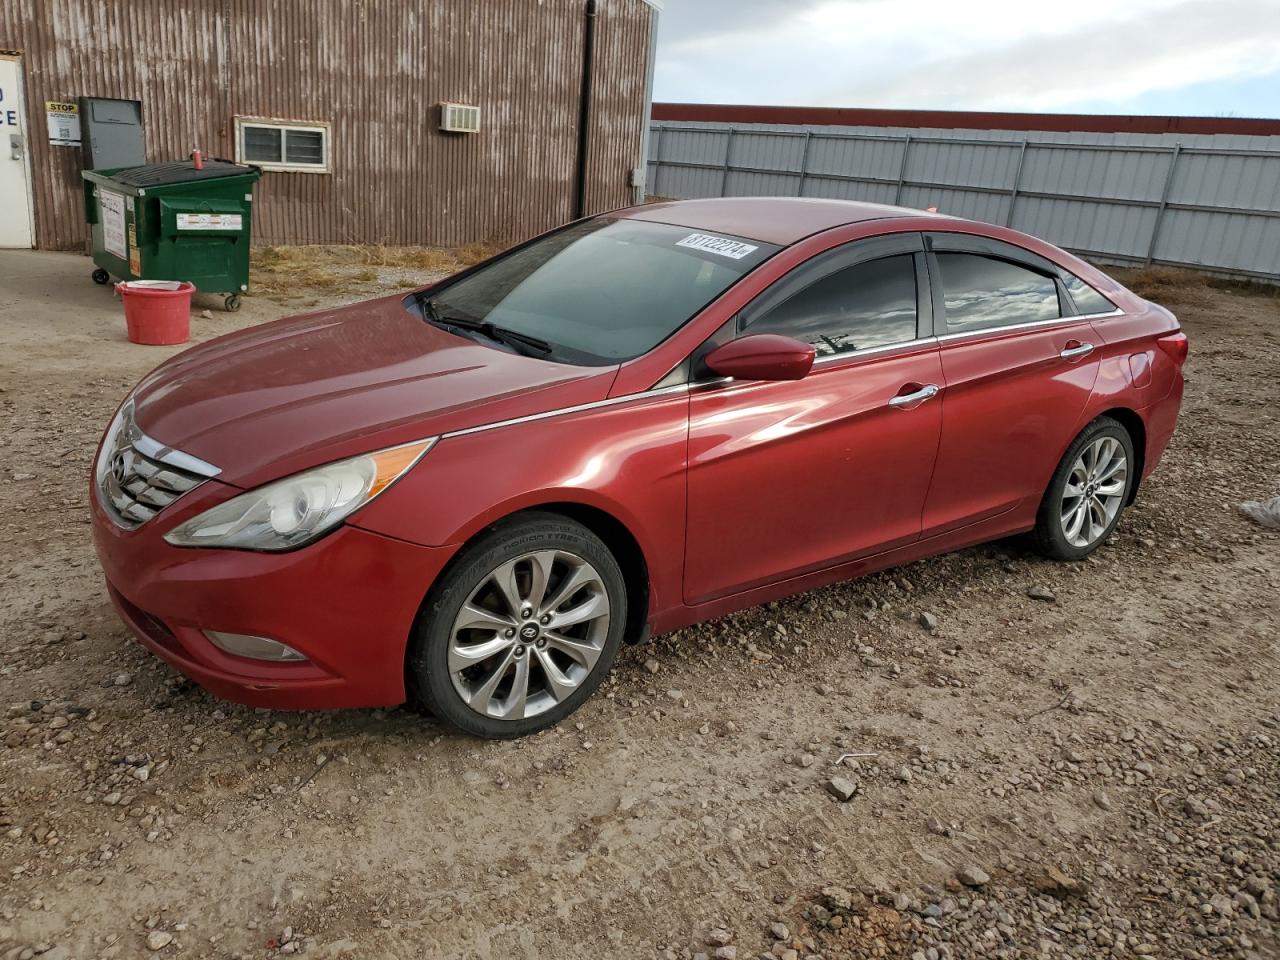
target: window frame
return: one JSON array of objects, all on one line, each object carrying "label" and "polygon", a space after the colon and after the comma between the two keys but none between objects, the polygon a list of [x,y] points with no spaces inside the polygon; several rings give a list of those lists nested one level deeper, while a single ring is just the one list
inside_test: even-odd
[{"label": "window frame", "polygon": [[867,262],[905,254],[912,254],[916,285],[916,337],[911,340],[819,357],[814,362],[815,369],[837,363],[853,363],[892,351],[914,348],[933,341],[932,318],[934,309],[930,278],[925,260],[925,244],[922,233],[911,231],[853,240],[821,252],[794,267],[767,287],[708,337],[656,384],[654,388],[685,382],[692,386],[716,385],[727,381],[712,374],[705,368],[704,359],[714,348],[731,340],[750,335],[749,327],[753,321],[809,287],[836,272]]},{"label": "window frame", "polygon": [[[1123,312],[1108,296],[1097,289],[1093,284],[1076,274],[1062,267],[1058,267],[1057,278],[1060,284],[1060,300],[1071,307],[1073,313],[1071,318],[1101,318],[1119,315]],[[1096,312],[1092,313],[1086,312],[1080,308],[1066,283],[1068,277],[1077,281],[1089,289],[1111,306],[1111,310],[1100,313]]]},{"label": "window frame", "polygon": [[[235,158],[237,162],[254,165],[265,171],[328,174],[332,173],[331,154],[332,125],[324,121],[299,121],[276,118],[238,115],[234,118],[235,124]],[[249,128],[267,128],[281,131],[281,161],[248,160],[245,155],[245,131]],[[293,163],[285,160],[287,134],[291,131],[321,134],[323,163],[318,164]]]},{"label": "window frame", "polygon": [[877,236],[853,241],[820,253],[794,268],[751,301],[735,317],[735,337],[750,336],[752,324],[812,286],[840,272],[867,263],[903,255],[911,255],[915,274],[916,304],[916,321],[915,336],[908,340],[823,356],[815,358],[815,366],[900,348],[932,337],[932,302],[930,280],[924,260],[925,247],[922,235],[915,232]]}]

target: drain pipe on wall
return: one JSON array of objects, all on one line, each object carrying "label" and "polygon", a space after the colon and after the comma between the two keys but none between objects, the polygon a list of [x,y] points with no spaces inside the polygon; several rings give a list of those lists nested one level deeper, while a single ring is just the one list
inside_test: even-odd
[{"label": "drain pipe on wall", "polygon": [[646,67],[646,75],[644,111],[639,148],[639,162],[633,173],[632,183],[633,191],[633,203],[637,205],[645,202],[648,194],[649,157],[653,108],[654,81],[657,49],[658,33],[663,5],[662,0],[647,0],[652,9],[650,24],[650,36]]},{"label": "drain pipe on wall", "polygon": [[574,219],[580,219],[586,216],[589,161],[591,107],[593,88],[593,66],[597,12],[597,0],[586,0],[582,82],[581,86],[578,137],[576,192],[574,210]]}]

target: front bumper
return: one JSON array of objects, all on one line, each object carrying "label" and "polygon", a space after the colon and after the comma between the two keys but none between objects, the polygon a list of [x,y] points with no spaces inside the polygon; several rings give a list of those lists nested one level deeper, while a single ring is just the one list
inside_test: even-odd
[{"label": "front bumper", "polygon": [[[420,546],[346,525],[305,548],[286,553],[257,553],[233,550],[176,548],[163,541],[165,531],[240,491],[209,480],[151,521],[132,531],[116,527],[92,496],[95,546],[115,608],[139,640],[159,657],[218,697],[252,706],[285,709],[315,709],[398,705],[405,700],[404,667],[406,646],[422,600],[454,550]],[[283,642],[307,657],[303,662],[264,662],[225,653],[204,636],[204,629],[263,636]]]}]

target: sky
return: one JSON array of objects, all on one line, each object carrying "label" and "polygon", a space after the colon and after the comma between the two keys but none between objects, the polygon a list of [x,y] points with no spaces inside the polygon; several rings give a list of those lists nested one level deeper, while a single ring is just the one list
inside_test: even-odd
[{"label": "sky", "polygon": [[1028,0],[666,0],[660,26],[655,83],[657,101],[892,108],[1280,117],[1280,0],[1073,0],[1069,3]]}]

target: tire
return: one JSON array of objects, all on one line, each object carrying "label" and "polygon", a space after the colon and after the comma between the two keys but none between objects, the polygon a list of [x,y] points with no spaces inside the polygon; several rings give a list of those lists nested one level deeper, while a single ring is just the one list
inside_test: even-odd
[{"label": "tire", "polygon": [[531,512],[494,526],[461,552],[429,593],[415,627],[407,662],[410,692],[417,705],[468,734],[491,739],[516,739],[555,725],[586,701],[610,671],[625,632],[627,593],[622,570],[607,546],[586,527],[555,513]]},{"label": "tire", "polygon": [[91,278],[95,284],[102,285],[107,285],[110,281],[110,276],[107,270],[101,268],[97,268],[91,272]]},{"label": "tire", "polygon": [[[1065,561],[1082,559],[1093,553],[1113,532],[1128,502],[1135,480],[1136,460],[1132,440],[1127,430],[1116,420],[1104,416],[1090,423],[1070,446],[1056,469],[1039,509],[1033,537],[1040,552],[1051,558]],[[1071,494],[1076,490],[1083,491],[1079,497]]]},{"label": "tire", "polygon": [[237,294],[230,294],[224,300],[224,309],[228,312],[237,312],[241,307],[241,297]]}]

